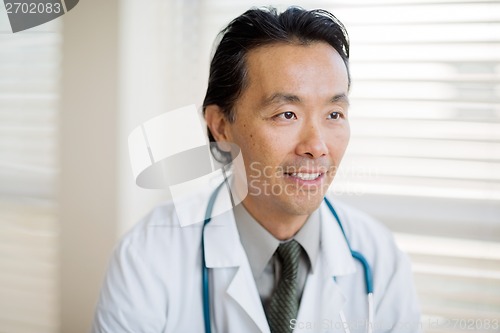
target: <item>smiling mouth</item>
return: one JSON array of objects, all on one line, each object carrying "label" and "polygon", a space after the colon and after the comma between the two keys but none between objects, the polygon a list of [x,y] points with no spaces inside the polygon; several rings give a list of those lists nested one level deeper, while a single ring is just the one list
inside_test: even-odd
[{"label": "smiling mouth", "polygon": [[310,181],[318,179],[322,174],[323,173],[307,173],[298,172],[294,173],[287,173],[289,176],[300,179],[306,181]]}]

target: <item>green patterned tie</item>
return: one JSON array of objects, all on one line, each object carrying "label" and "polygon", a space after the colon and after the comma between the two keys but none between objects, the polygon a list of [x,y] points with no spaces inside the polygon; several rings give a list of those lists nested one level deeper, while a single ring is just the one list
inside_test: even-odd
[{"label": "green patterned tie", "polygon": [[298,265],[301,252],[301,247],[299,243],[294,240],[280,244],[277,250],[277,254],[282,266],[280,279],[267,308],[267,319],[272,333],[287,333],[292,332],[290,325],[290,320],[297,318],[299,303],[297,295]]}]

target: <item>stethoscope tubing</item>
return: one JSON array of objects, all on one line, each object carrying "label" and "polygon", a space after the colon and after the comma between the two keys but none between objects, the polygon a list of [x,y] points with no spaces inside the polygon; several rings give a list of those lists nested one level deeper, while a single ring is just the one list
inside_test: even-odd
[{"label": "stethoscope tubing", "polygon": [[204,238],[205,227],[211,220],[212,213],[216,198],[218,193],[224,184],[226,182],[223,182],[215,189],[210,198],[207,207],[203,226],[202,231],[201,241],[202,261],[202,281],[203,303],[203,309],[205,332],[207,333],[211,333],[211,327],[210,310],[211,308],[210,303],[209,286],[209,282],[208,269],[206,265],[205,249]]}]

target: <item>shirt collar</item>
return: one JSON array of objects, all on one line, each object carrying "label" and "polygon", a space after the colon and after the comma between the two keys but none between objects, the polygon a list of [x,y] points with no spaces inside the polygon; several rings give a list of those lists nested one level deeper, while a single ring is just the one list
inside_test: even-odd
[{"label": "shirt collar", "polygon": [[315,210],[308,218],[306,222],[303,226],[294,237],[304,249],[307,254],[309,261],[311,265],[311,271],[314,272],[315,267],[320,246],[320,241],[321,215],[319,210]]},{"label": "shirt collar", "polygon": [[[234,208],[234,214],[241,242],[247,255],[252,272],[255,279],[260,277],[268,263],[271,259],[280,243],[281,242],[277,239],[252,217],[241,203]],[[304,249],[311,265],[311,270],[314,271],[320,246],[320,223],[321,215],[317,209],[308,218],[304,225],[294,237],[294,238]]]}]

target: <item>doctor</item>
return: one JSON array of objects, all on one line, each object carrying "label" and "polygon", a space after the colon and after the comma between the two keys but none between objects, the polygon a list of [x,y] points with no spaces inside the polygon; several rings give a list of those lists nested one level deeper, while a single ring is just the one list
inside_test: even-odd
[{"label": "doctor", "polygon": [[[327,196],[342,224],[342,228],[324,200],[349,141],[349,98],[350,77],[348,68],[349,44],[345,28],[332,14],[321,10],[309,11],[293,7],[280,14],[271,8],[250,10],[233,20],[224,31],[211,63],[209,82],[203,108],[210,139],[219,144],[213,153],[219,160],[232,158],[226,144],[239,145],[245,166],[248,195],[232,210],[212,218],[203,231],[203,223],[181,227],[171,203],[158,207],[124,237],[112,258],[96,310],[92,332],[122,333],[205,332],[202,279],[203,259],[208,271],[209,326],[213,332],[243,333],[248,332],[376,332],[419,332],[419,312],[408,259],[396,246],[390,232],[368,216]],[[374,293],[373,321],[369,326],[364,268],[351,254],[349,246],[363,255],[371,269]],[[193,200],[192,209],[206,210],[208,199]]]}]

